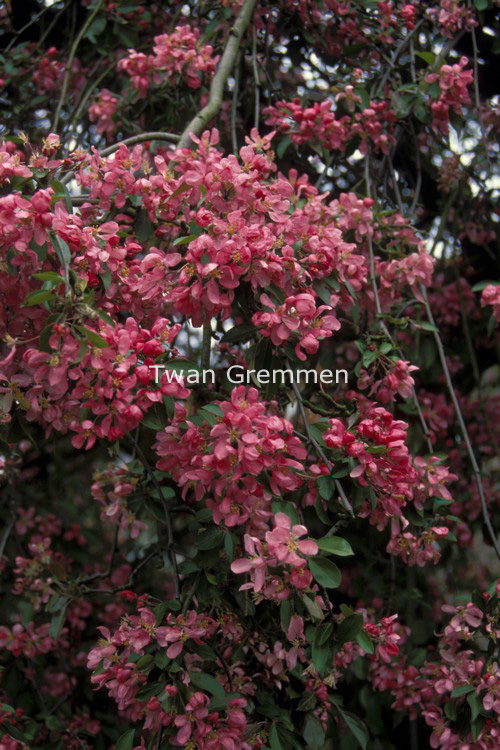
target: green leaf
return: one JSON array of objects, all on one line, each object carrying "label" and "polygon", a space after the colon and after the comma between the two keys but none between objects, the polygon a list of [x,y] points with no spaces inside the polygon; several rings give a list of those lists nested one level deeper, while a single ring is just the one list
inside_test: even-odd
[{"label": "green leaf", "polygon": [[115,746],[115,750],[132,750],[134,745],[135,729],[133,728],[128,730],[119,737]]},{"label": "green leaf", "polygon": [[109,346],[108,342],[101,336],[96,332],[85,327],[77,325],[76,328],[81,334],[85,336],[90,343],[94,346],[100,348],[108,348]]},{"label": "green leaf", "polygon": [[331,525],[331,522],[324,510],[322,499],[318,496],[315,503],[315,510],[318,517],[321,522],[326,525]]},{"label": "green leaf", "polygon": [[368,739],[368,732],[364,723],[355,715],[345,711],[339,706],[336,707],[345,723],[357,741],[362,750],[366,750]]},{"label": "green leaf", "polygon": [[183,193],[189,190],[191,190],[191,186],[184,182],[178,186],[178,187],[171,195],[168,200],[170,200],[179,196]]},{"label": "green leaf", "polygon": [[32,306],[41,304],[46,301],[54,298],[53,292],[50,290],[40,290],[29,293],[23,302],[23,306]]},{"label": "green leaf", "polygon": [[481,291],[490,285],[494,286],[498,286],[500,282],[496,281],[490,281],[486,280],[476,283],[472,288],[471,292],[476,292]]},{"label": "green leaf", "polygon": [[462,685],[452,690],[451,695],[453,697],[459,697],[475,691],[475,687],[473,685],[465,684],[467,685]]},{"label": "green leaf", "polygon": [[54,272],[49,271],[45,272],[39,272],[33,274],[33,278],[43,281],[50,281],[64,283],[65,279],[61,276]]},{"label": "green leaf", "polygon": [[242,698],[241,694],[233,692],[223,692],[212,697],[209,707],[209,711],[219,711],[227,709],[230,702]]},{"label": "green leaf", "polygon": [[486,10],[488,7],[488,0],[474,0],[474,4],[477,10],[479,11]]},{"label": "green leaf", "polygon": [[325,624],[318,626],[316,630],[316,636],[315,640],[320,646],[324,644],[331,638],[333,631],[333,623],[325,623]]},{"label": "green leaf", "polygon": [[471,735],[474,742],[478,740],[481,733],[485,725],[485,721],[483,717],[479,716],[476,720],[471,723]]},{"label": "green leaf", "polygon": [[468,695],[467,700],[471,710],[471,718],[473,722],[479,715],[481,708],[481,702],[476,692],[474,692]]},{"label": "green leaf", "polygon": [[423,322],[419,322],[416,324],[419,329],[432,332],[439,332],[439,329],[434,325],[428,322],[424,321]]},{"label": "green leaf", "polygon": [[67,275],[68,268],[72,258],[70,249],[67,243],[55,233],[52,237],[53,242],[56,252],[58,258],[65,271],[65,275]]},{"label": "green leaf", "polygon": [[280,619],[281,627],[285,633],[288,629],[292,614],[292,604],[290,599],[283,599],[280,605]]},{"label": "green leaf", "polygon": [[107,269],[99,275],[103,284],[105,290],[107,290],[109,287],[111,283],[112,278],[109,269]]},{"label": "green leaf", "polygon": [[291,734],[280,725],[273,721],[273,723],[269,737],[269,739],[271,750],[288,750],[292,747],[291,738]]},{"label": "green leaf", "polygon": [[318,604],[307,595],[303,595],[302,600],[311,617],[316,620],[321,620],[324,618],[324,614]]},{"label": "green leaf", "polygon": [[218,421],[217,417],[204,406],[199,408],[196,414],[201,417],[204,421],[208,422],[209,425],[214,426]]},{"label": "green leaf", "polygon": [[352,614],[345,618],[340,624],[337,633],[337,643],[341,645],[347,642],[353,642],[363,629],[363,616],[360,614]]},{"label": "green leaf", "polygon": [[318,548],[323,552],[340,556],[350,556],[354,554],[351,546],[347,540],[337,536],[326,536],[317,540]]},{"label": "green leaf", "polygon": [[89,39],[90,42],[95,43],[97,38],[104,30],[107,24],[107,20],[105,16],[100,16],[95,18],[86,31],[83,38]]},{"label": "green leaf", "polygon": [[429,65],[433,65],[436,59],[436,55],[434,53],[425,51],[415,51],[415,55],[419,57],[423,60]]},{"label": "green leaf", "polygon": [[188,244],[197,238],[199,235],[194,234],[190,234],[190,235],[181,236],[176,238],[173,242],[173,246],[177,247],[183,245]]},{"label": "green leaf", "polygon": [[277,501],[272,501],[272,512],[275,514],[281,512],[288,516],[294,526],[300,524],[300,518],[295,505],[291,502]]},{"label": "green leaf", "polygon": [[326,588],[337,588],[341,581],[341,574],[339,569],[332,561],[317,556],[316,558],[308,560],[308,566],[315,580],[322,586]]},{"label": "green leaf", "polygon": [[61,631],[64,624],[66,612],[66,604],[57,614],[52,617],[49,633],[50,638],[56,640],[60,634]]},{"label": "green leaf", "polygon": [[222,697],[226,693],[223,687],[214,677],[202,672],[192,672],[190,675],[190,680],[193,685],[203,691],[215,696]]},{"label": "green leaf", "polygon": [[49,184],[52,189],[54,190],[54,194],[51,198],[51,205],[59,200],[64,200],[66,207],[67,211],[71,214],[73,212],[73,208],[70,195],[65,185],[61,182],[59,180],[53,179]]},{"label": "green leaf", "polygon": [[136,663],[136,668],[140,670],[146,669],[151,666],[153,661],[154,661],[154,658],[152,654],[145,654],[141,656],[141,657]]},{"label": "green leaf", "polygon": [[257,330],[253,324],[242,324],[232,328],[222,336],[221,342],[228,343],[244,342],[254,336]]},{"label": "green leaf", "polygon": [[333,657],[333,652],[329,643],[319,644],[316,640],[312,645],[312,661],[313,665],[319,674],[321,676],[325,676],[331,666]]},{"label": "green leaf", "polygon": [[329,500],[333,496],[335,489],[335,483],[333,479],[329,476],[321,476],[316,480],[316,484],[320,497],[325,500]]},{"label": "green leaf", "polygon": [[229,562],[232,562],[234,559],[234,538],[232,534],[228,531],[226,531],[224,539],[224,548],[226,552]]},{"label": "green leaf", "polygon": [[303,737],[308,747],[312,750],[322,750],[325,743],[325,732],[319,719],[311,713],[306,718],[303,733]]},{"label": "green leaf", "polygon": [[378,351],[376,351],[366,350],[363,355],[362,360],[363,366],[365,367],[369,367],[378,357]]},{"label": "green leaf", "polygon": [[279,158],[283,157],[286,151],[291,144],[292,142],[289,136],[285,136],[280,142],[277,147],[276,149],[276,153]]},{"label": "green leaf", "polygon": [[211,528],[198,535],[195,541],[196,547],[200,550],[209,550],[221,545],[223,540],[224,532],[221,528]]},{"label": "green leaf", "polygon": [[375,648],[373,642],[366,632],[362,630],[356,637],[356,643],[368,654],[375,654]]},{"label": "green leaf", "polygon": [[444,706],[445,715],[452,721],[456,721],[457,717],[457,701],[449,701]]},{"label": "green leaf", "polygon": [[330,299],[332,292],[328,287],[326,283],[322,280],[317,280],[313,283],[313,287],[317,295],[325,304],[330,305]]},{"label": "green leaf", "polygon": [[111,316],[105,312],[101,310],[97,309],[95,309],[96,314],[98,315],[100,319],[101,319],[112,327],[115,327],[115,322]]}]

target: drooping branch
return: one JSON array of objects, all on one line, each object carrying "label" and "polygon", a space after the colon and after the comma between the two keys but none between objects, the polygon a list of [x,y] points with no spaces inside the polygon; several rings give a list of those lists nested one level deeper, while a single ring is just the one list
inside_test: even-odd
[{"label": "drooping branch", "polygon": [[63,82],[59,99],[56,109],[52,126],[52,132],[56,133],[59,123],[60,114],[67,92],[72,65],[76,52],[81,41],[99,11],[103,5],[104,0],[100,0],[92,12],[88,16],[85,23],[84,23],[71,48],[69,56],[66,63]]},{"label": "drooping branch", "polygon": [[[369,253],[369,270],[370,280],[374,296],[375,307],[379,322],[379,327],[396,351],[400,352],[399,347],[390,332],[382,318],[382,310],[378,290],[375,269],[375,258],[372,240],[368,233],[367,238]],[[430,431],[425,418],[414,387],[412,387],[412,399],[414,403],[428,448],[430,453],[434,452],[430,437]],[[367,197],[371,197],[370,165],[368,153],[365,159],[365,180]]]},{"label": "drooping branch", "polygon": [[[174,143],[179,140],[179,136],[175,134],[157,131],[142,133],[129,137],[102,150],[99,153],[101,157],[106,157],[117,151],[121,145],[129,146],[153,140],[173,142]],[[72,170],[61,179],[62,184],[68,184],[76,173]]]},{"label": "drooping branch", "polygon": [[[311,432],[300,391],[294,379],[292,379],[292,387],[296,398],[299,411],[303,422],[307,437],[310,443],[314,448],[316,452],[331,472],[333,471],[333,466],[321,447],[314,438]],[[351,504],[341,484],[338,479],[334,479],[335,485],[340,498],[341,503],[345,510],[352,516],[354,516],[354,512]],[[291,367],[288,362],[286,364],[287,368]]]},{"label": "drooping branch", "polygon": [[206,126],[218,113],[222,104],[224,88],[235,62],[240,46],[242,38],[249,24],[255,5],[256,0],[245,0],[237,20],[229,32],[229,38],[215,75],[211,83],[208,102],[202,110],[192,119],[183,132],[179,141],[178,148],[185,148],[191,144],[191,134],[198,136]]},{"label": "drooping branch", "polygon": [[134,145],[152,140],[166,141],[175,143],[179,140],[179,136],[175,134],[161,131],[154,131],[152,132],[146,132],[131,136],[104,149],[100,153],[101,156],[105,157],[115,152],[122,145]]},{"label": "drooping branch", "polygon": [[446,383],[455,411],[458,422],[466,448],[467,453],[473,469],[478,489],[483,519],[487,529],[497,556],[500,560],[500,545],[490,520],[480,469],[473,449],[465,422],[456,394],[446,360],[445,350],[439,333],[439,329],[436,326],[430,305],[427,296],[425,287],[421,284],[421,293],[423,298],[428,319],[433,327],[433,333]]}]

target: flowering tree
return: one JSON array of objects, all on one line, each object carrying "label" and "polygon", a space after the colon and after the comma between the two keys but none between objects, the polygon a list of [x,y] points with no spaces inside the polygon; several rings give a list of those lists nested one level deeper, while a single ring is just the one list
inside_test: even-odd
[{"label": "flowering tree", "polygon": [[499,0],[408,2],[365,0],[226,0],[222,3],[85,0],[0,3],[2,50],[0,58],[0,285],[1,321],[0,382],[2,518],[0,549],[3,614],[0,629],[0,750],[78,748],[222,750],[385,749],[495,750],[500,744],[499,464],[500,402],[498,365],[500,305],[497,187],[499,113],[495,74]]}]

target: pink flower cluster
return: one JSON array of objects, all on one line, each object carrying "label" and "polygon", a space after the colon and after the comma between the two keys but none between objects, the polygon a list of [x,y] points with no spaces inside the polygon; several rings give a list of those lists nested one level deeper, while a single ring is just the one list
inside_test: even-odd
[{"label": "pink flower cluster", "polygon": [[409,532],[405,532],[392,536],[386,548],[387,553],[399,556],[403,561],[410,566],[416,565],[422,567],[431,561],[436,565],[440,558],[440,551],[436,541],[448,535],[449,531],[448,527],[437,527],[433,526],[428,530],[421,533],[417,536]]},{"label": "pink flower cluster", "polygon": [[481,295],[481,306],[484,307],[491,305],[493,309],[493,314],[497,322],[500,322],[500,285],[490,284],[484,288]]},{"label": "pink flower cluster", "polygon": [[127,504],[127,498],[135,492],[138,478],[132,474],[128,472],[126,468],[112,466],[95,473],[91,487],[92,496],[104,507],[101,513],[101,518],[115,524],[121,529],[128,529],[132,539],[137,537],[141,531],[147,527],[145,523],[137,519],[135,515]]},{"label": "pink flower cluster", "polygon": [[26,627],[18,623],[11,628],[0,626],[0,650],[5,649],[11,652],[17,658],[22,656],[31,659],[42,654],[46,654],[55,648],[55,643],[49,635],[50,624],[44,624],[38,627],[31,621]]},{"label": "pink flower cluster", "polygon": [[[348,142],[355,137],[360,138],[359,150],[366,155],[370,144],[374,145],[375,149],[386,154],[394,140],[392,133],[396,117],[385,100],[371,101],[368,107],[363,107],[360,111],[337,118],[332,102],[329,98],[321,102],[315,102],[305,109],[298,97],[292,101],[280,101],[264,110],[267,118],[266,122],[277,130],[288,135],[293,143],[300,144],[316,141],[331,150],[345,151]],[[347,87],[343,95],[337,95],[336,100],[346,99],[348,109],[352,110],[359,97],[353,98],[352,87]]]},{"label": "pink flower cluster", "polygon": [[[299,359],[305,361],[308,355],[316,353],[319,346],[319,341],[332,335],[333,331],[340,330],[340,323],[333,314],[322,315],[332,310],[332,305],[322,305],[316,308],[314,296],[310,294],[304,293],[287,298],[282,305],[276,306],[266,293],[261,295],[260,300],[263,306],[269,308],[270,312],[255,313],[252,318],[252,322],[259,328],[262,335],[270,338],[274,346],[279,346],[291,337],[299,339],[295,347],[295,353]],[[337,295],[331,295],[335,301],[339,301]]]},{"label": "pink flower cluster", "polygon": [[450,110],[458,114],[462,113],[463,106],[470,103],[468,88],[474,81],[473,71],[467,68],[469,61],[467,57],[461,57],[458,63],[451,65],[445,64],[435,73],[430,73],[425,76],[425,81],[430,84],[437,82],[439,86],[439,97],[431,103],[433,127],[442,134],[447,135]]},{"label": "pink flower cluster", "polygon": [[[96,647],[88,653],[87,667],[95,671],[90,680],[98,688],[105,688],[110,696],[116,701],[118,709],[132,721],[142,721],[144,728],[157,732],[162,727],[167,730],[171,743],[176,746],[185,746],[189,741],[202,750],[251,750],[243,739],[247,723],[245,712],[246,698],[237,698],[229,701],[225,711],[211,711],[209,707],[210,699],[205,693],[193,689],[190,676],[202,671],[203,660],[197,653],[197,649],[215,637],[224,642],[226,658],[231,654],[231,641],[237,636],[237,631],[203,614],[192,611],[176,616],[170,614],[158,622],[154,612],[142,603],[138,608],[138,615],[128,615],[113,633],[104,627],[99,628],[103,636]],[[145,654],[160,653],[165,661],[180,659],[179,663],[178,678],[151,697],[147,695],[148,674],[154,667],[154,659],[141,659]]]},{"label": "pink flower cluster", "polygon": [[[169,384],[163,375],[159,387],[155,387],[153,371],[148,366],[155,361],[150,357],[165,353],[164,343],[177,335],[178,327],[169,328],[166,320],[159,318],[151,330],[139,327],[135,319],[129,317],[125,324],[102,324],[98,335],[94,328],[80,327],[91,344],[93,332],[101,337],[103,344],[89,348],[85,340],[77,337],[69,326],[55,326],[48,340],[50,351],[27,348],[23,356],[24,374],[11,374],[13,362],[6,364],[0,376],[8,385],[0,387],[0,393],[4,392],[3,409],[8,411],[15,397],[29,420],[44,423],[48,434],[54,429],[60,432],[73,431],[75,435],[72,440],[74,447],[90,449],[98,437],[114,440],[135,428],[152,405],[163,397],[186,398],[190,392],[175,379]],[[80,423],[80,409],[83,405],[90,410],[90,416]]]},{"label": "pink flower cluster", "polygon": [[[500,633],[493,617],[486,615],[472,602],[460,606],[444,605],[442,610],[453,615],[439,637],[439,660],[426,660],[420,668],[406,664],[406,656],[387,664],[372,663],[371,676],[374,687],[379,690],[389,690],[394,698],[393,709],[407,712],[414,719],[420,711],[431,730],[430,747],[442,750],[460,750],[465,747],[471,750],[493,750],[497,747],[500,736],[500,684],[498,663],[493,660],[486,664],[484,657],[475,654],[478,644],[483,638],[495,640]],[[454,717],[477,701],[477,712],[482,709],[486,715],[475,738],[469,733],[464,737]],[[447,711],[447,705],[458,701],[455,711]],[[490,595],[484,594],[485,604],[490,599]]]},{"label": "pink flower cluster", "polygon": [[415,383],[411,373],[420,369],[406,361],[398,359],[396,362],[389,361],[388,363],[383,362],[386,371],[384,377],[377,379],[367,371],[362,369],[356,386],[362,391],[370,386],[369,397],[375,396],[379,402],[385,404],[394,401],[396,394],[406,399],[411,397]]},{"label": "pink flower cluster", "polygon": [[96,127],[97,133],[105,135],[108,141],[111,140],[112,136],[116,129],[116,124],[113,118],[118,108],[119,98],[111,93],[108,89],[105,88],[100,91],[98,96],[94,102],[88,107],[88,116],[90,121],[97,123]]},{"label": "pink flower cluster", "polygon": [[436,23],[440,25],[442,35],[451,39],[462,29],[470,31],[477,26],[477,21],[474,16],[474,11],[458,0],[440,0],[439,7],[427,8],[427,15]]},{"label": "pink flower cluster", "polygon": [[192,489],[197,500],[208,494],[207,505],[213,510],[214,523],[230,526],[246,524],[249,531],[266,529],[268,520],[271,516],[271,494],[258,479],[260,472],[267,471],[271,491],[278,496],[298,488],[303,482],[304,467],[302,463],[306,456],[306,451],[298,437],[293,435],[293,426],[288,420],[277,416],[261,401],[257,390],[251,387],[247,393],[244,385],[232,389],[231,401],[217,402],[222,414],[215,425],[196,426],[187,419],[187,430],[182,428],[186,421],[186,413],[179,407],[173,422],[157,435],[157,442],[154,447],[159,458],[157,466],[160,470],[168,471],[181,488],[184,499]]},{"label": "pink flower cluster", "polygon": [[[316,555],[318,551],[317,543],[310,539],[300,540],[309,532],[305,526],[298,524],[293,525],[289,517],[280,511],[274,517],[274,529],[265,533],[266,546],[257,538],[245,533],[244,544],[249,557],[235,560],[231,565],[231,570],[237,574],[250,572],[251,582],[241,585],[240,590],[250,589],[264,598],[279,600],[287,598],[290,594],[290,587],[302,589],[311,587],[313,579],[311,574],[306,568],[306,557]],[[274,574],[269,574],[268,568],[275,568],[279,565],[290,565],[291,571],[285,573],[284,581]]]},{"label": "pink flower cluster", "polygon": [[65,67],[64,61],[58,60],[58,50],[54,47],[50,47],[40,61],[32,76],[33,83],[35,84],[37,94],[42,94],[51,93],[58,89],[62,81]]},{"label": "pink flower cluster", "polygon": [[32,171],[26,165],[22,163],[22,154],[18,150],[15,144],[9,141],[0,143],[0,183],[8,182],[11,177],[32,177]]},{"label": "pink flower cluster", "polygon": [[190,88],[195,89],[200,87],[203,76],[210,78],[214,75],[217,62],[219,58],[213,55],[213,48],[209,45],[199,45],[200,29],[185,25],[176,27],[172,33],[159,35],[154,38],[153,54],[147,55],[130,49],[127,56],[118,62],[118,69],[124,71],[131,77],[132,85],[138,91],[140,96],[144,97],[151,83],[159,86],[165,82],[176,84],[182,79]]},{"label": "pink flower cluster", "polygon": [[363,486],[370,486],[375,493],[377,500],[376,507],[372,509],[368,501],[360,509],[360,515],[371,516],[371,522],[383,529],[391,517],[401,517],[403,508],[413,495],[413,485],[416,479],[416,474],[406,444],[406,432],[408,425],[404,422],[397,420],[384,408],[373,405],[368,405],[360,422],[354,427],[347,429],[342,420],[335,418],[329,420],[329,426],[322,436],[327,446],[339,452],[339,456],[348,456],[356,462],[349,475]]}]

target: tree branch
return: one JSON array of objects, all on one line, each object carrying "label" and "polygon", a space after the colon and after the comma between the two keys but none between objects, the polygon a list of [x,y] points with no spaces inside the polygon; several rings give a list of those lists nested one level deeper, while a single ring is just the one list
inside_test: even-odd
[{"label": "tree branch", "polygon": [[239,15],[234,25],[229,32],[229,39],[221,59],[216,73],[211,83],[208,103],[191,121],[182,133],[178,146],[180,148],[190,147],[192,134],[199,136],[205,127],[218,113],[222,104],[224,88],[230,73],[233,68],[240,46],[241,39],[249,24],[257,0],[245,0]]},{"label": "tree branch", "polygon": [[159,500],[162,504],[165,516],[165,522],[167,530],[167,546],[171,560],[172,565],[175,589],[175,598],[179,599],[180,583],[176,555],[173,549],[174,538],[173,537],[173,530],[168,507],[162,493],[161,487],[148,460],[136,439],[129,435],[129,437],[132,441],[136,450],[139,459],[143,465],[152,482],[159,496]]},{"label": "tree branch", "polygon": [[[310,430],[309,423],[307,419],[301,394],[294,379],[292,379],[292,387],[297,400],[297,402],[308,440],[314,448],[317,453],[331,472],[333,471],[333,466],[329,460],[321,447],[314,438]],[[337,479],[334,479],[335,485],[340,497],[341,503],[351,516],[354,516],[354,512],[351,504],[349,501],[341,484]],[[289,369],[290,367],[288,361],[286,365]]]},{"label": "tree branch", "polygon": [[425,307],[428,319],[434,328],[433,333],[446,382],[465,444],[466,448],[473,470],[478,488],[483,518],[492,542],[493,546],[498,557],[500,560],[500,547],[489,516],[484,489],[481,477],[481,472],[473,450],[468,432],[451,378],[450,372],[447,363],[443,344],[437,327],[436,326],[427,296],[425,287],[421,285],[421,292]]},{"label": "tree branch", "polygon": [[73,44],[71,48],[69,56],[66,63],[62,87],[60,97],[57,106],[52,127],[52,132],[57,132],[62,106],[66,95],[73,61],[78,47],[84,35],[92,23],[97,14],[100,10],[104,3],[104,0],[100,0],[97,4],[92,12],[88,16]]}]

